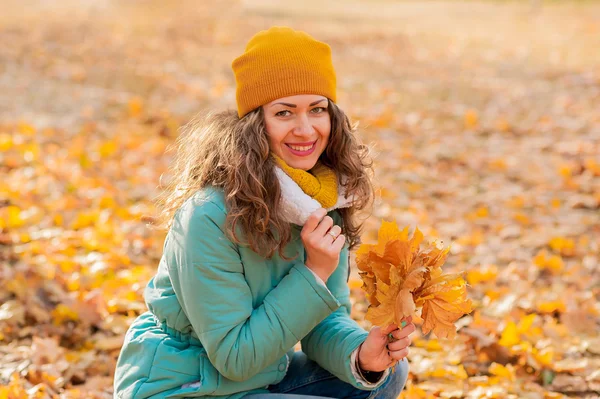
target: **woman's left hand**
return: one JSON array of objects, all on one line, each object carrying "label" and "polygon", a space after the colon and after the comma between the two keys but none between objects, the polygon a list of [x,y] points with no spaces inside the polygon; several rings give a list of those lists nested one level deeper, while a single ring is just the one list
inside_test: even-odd
[{"label": "woman's left hand", "polygon": [[[412,322],[412,318],[408,316],[405,327],[399,329],[397,325],[393,324],[385,329],[377,326],[371,329],[365,341],[360,345],[358,355],[359,366],[362,370],[378,372],[393,366],[400,360],[408,355],[408,351],[411,341],[409,334],[415,331],[415,326]],[[392,334],[395,340],[393,342],[389,342],[388,334]]]}]

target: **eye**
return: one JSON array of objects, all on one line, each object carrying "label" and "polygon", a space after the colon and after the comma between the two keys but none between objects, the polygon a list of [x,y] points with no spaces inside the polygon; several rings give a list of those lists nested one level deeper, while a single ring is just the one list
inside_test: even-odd
[{"label": "eye", "polygon": [[323,107],[317,107],[315,108],[314,108],[310,111],[312,112],[316,110],[317,110],[319,111],[313,113],[320,113],[325,112],[327,108]]},{"label": "eye", "polygon": [[277,116],[288,116],[286,115],[281,113],[290,112],[289,110],[283,110],[278,112],[274,115]]}]

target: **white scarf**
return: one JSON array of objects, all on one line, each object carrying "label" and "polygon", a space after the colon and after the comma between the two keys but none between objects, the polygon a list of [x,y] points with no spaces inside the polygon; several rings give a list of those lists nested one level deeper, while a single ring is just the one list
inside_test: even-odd
[{"label": "white scarf", "polygon": [[[295,181],[291,178],[280,168],[276,165],[275,172],[280,184],[282,198],[281,205],[282,216],[289,222],[300,226],[304,225],[308,218],[313,212],[322,207],[320,203],[305,193]],[[348,198],[345,197],[345,190],[341,183],[338,187],[338,199],[335,205],[326,209],[328,212],[334,209],[350,207],[352,204],[352,197]]]}]

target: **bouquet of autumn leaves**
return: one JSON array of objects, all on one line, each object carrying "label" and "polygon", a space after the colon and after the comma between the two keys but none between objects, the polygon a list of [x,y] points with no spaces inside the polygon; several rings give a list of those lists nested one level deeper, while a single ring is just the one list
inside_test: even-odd
[{"label": "bouquet of autumn leaves", "polygon": [[411,238],[408,237],[408,227],[401,231],[395,223],[383,221],[378,234],[378,243],[373,245],[362,244],[356,252],[356,261],[363,284],[362,288],[366,291],[370,305],[365,316],[371,323],[385,328],[391,324],[401,325],[401,320],[409,316],[415,318],[417,309],[422,309],[421,316],[423,320],[422,331],[425,335],[432,331],[438,338],[452,338],[457,334],[454,322],[464,315],[471,312],[471,300],[466,297],[466,283],[461,273],[443,274],[441,267],[448,256],[449,248],[438,248],[435,242],[422,249],[423,234],[416,228]]}]

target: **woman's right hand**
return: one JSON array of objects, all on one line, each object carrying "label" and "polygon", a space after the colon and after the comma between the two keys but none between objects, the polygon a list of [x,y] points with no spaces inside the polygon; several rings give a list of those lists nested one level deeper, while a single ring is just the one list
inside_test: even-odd
[{"label": "woman's right hand", "polygon": [[341,227],[333,224],[333,218],[326,216],[327,212],[324,208],[321,208],[310,215],[301,232],[301,238],[305,247],[307,255],[305,265],[313,271],[326,283],[328,279],[335,270],[339,262],[339,255],[345,243],[345,237],[341,232]]}]

